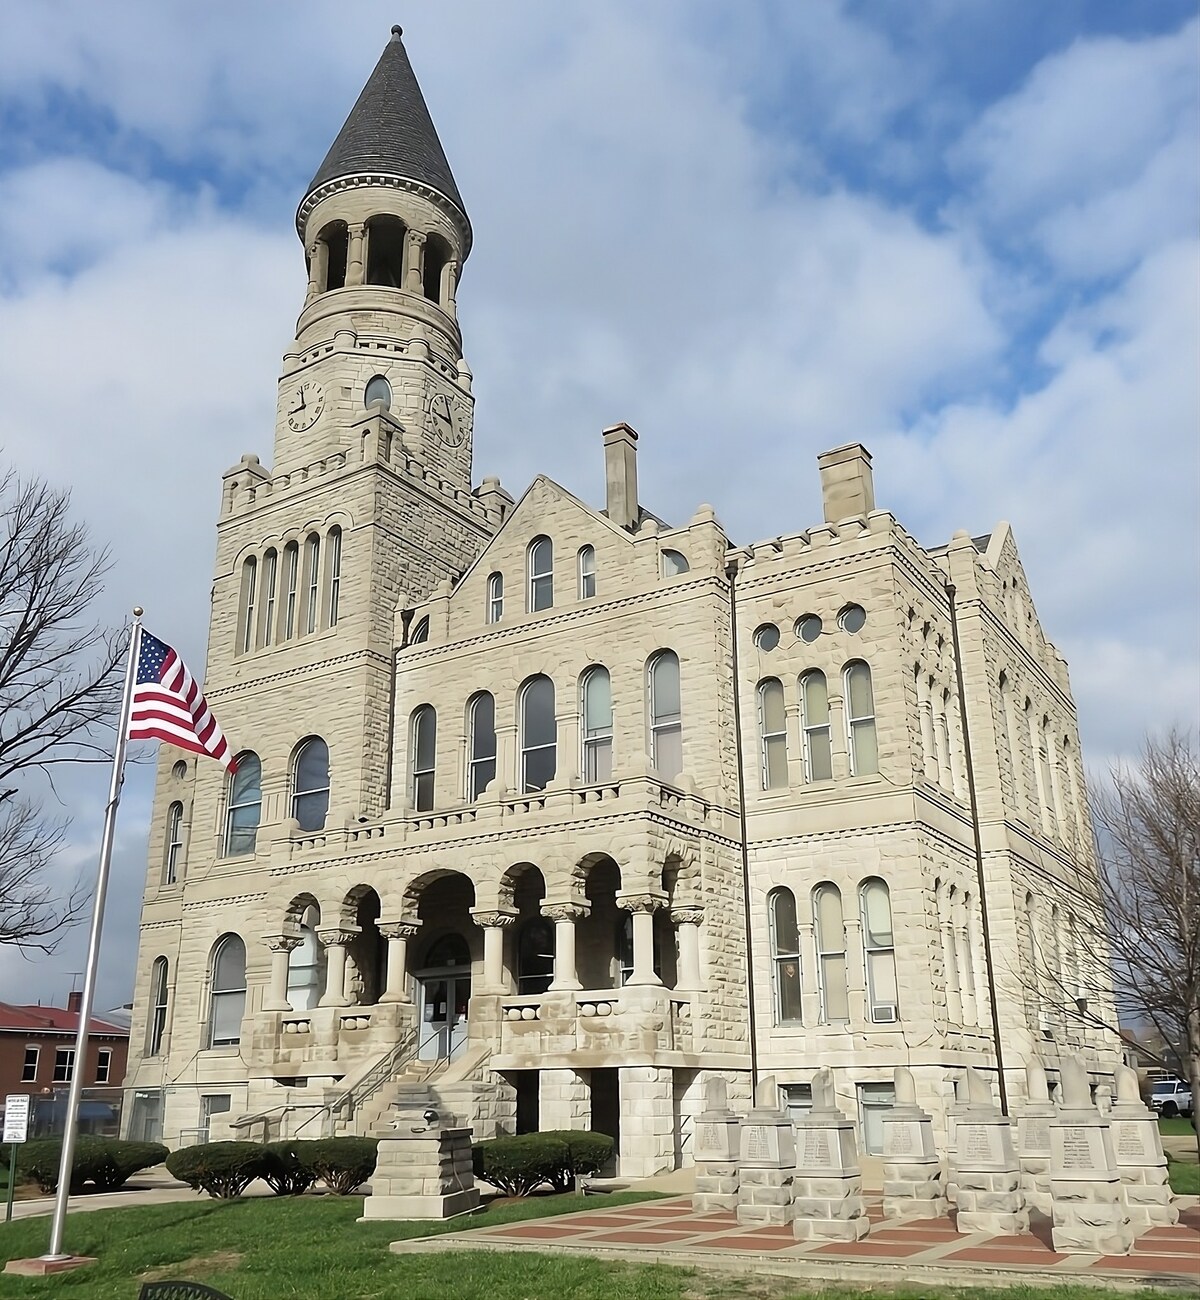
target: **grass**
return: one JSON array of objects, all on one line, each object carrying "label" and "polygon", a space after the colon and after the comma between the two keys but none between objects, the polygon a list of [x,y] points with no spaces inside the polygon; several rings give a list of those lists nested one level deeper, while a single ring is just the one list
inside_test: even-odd
[{"label": "grass", "polygon": [[1172,1191],[1178,1195],[1200,1195],[1200,1165],[1181,1161],[1168,1156],[1168,1180]]},{"label": "grass", "polygon": [[1164,1136],[1184,1136],[1194,1138],[1196,1130],[1192,1126],[1190,1118],[1177,1117],[1173,1118],[1159,1118],[1159,1132]]},{"label": "grass", "polygon": [[[595,1200],[569,1195],[502,1203],[471,1219],[444,1223],[358,1223],[362,1198],[253,1198],[224,1202],[206,1200],[78,1213],[68,1218],[66,1245],[73,1252],[97,1256],[97,1265],[47,1278],[0,1277],[0,1298],[56,1294],[90,1300],[134,1300],[143,1281],[176,1278],[203,1281],[239,1300],[563,1300],[776,1300],[802,1296],[809,1300],[860,1300],[864,1293],[907,1300],[1111,1300],[1111,1292],[1088,1287],[1016,1288],[844,1286],[805,1285],[794,1280],[702,1272],[663,1265],[604,1262],[568,1256],[467,1251],[396,1256],[387,1251],[391,1241],[602,1207]],[[39,1218],[0,1226],[0,1261],[45,1251],[50,1220]],[[605,1207],[647,1199],[643,1194],[615,1194],[600,1203]],[[1136,1300],[1160,1300],[1160,1292],[1138,1291]]]}]

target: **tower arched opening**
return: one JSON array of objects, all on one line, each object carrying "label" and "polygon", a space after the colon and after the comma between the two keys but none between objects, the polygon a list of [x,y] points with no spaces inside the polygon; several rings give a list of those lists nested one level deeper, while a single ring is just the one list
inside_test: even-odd
[{"label": "tower arched opening", "polygon": [[367,284],[396,288],[404,288],[404,251],[407,233],[406,225],[397,217],[385,214],[380,214],[371,218],[366,224],[367,236]]}]

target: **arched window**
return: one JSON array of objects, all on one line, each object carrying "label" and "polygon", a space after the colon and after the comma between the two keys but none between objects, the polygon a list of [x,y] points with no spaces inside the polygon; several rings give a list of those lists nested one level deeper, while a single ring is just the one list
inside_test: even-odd
[{"label": "arched window", "polygon": [[443,272],[447,263],[451,258],[451,251],[446,242],[436,235],[430,233],[425,240],[422,261],[422,284],[424,296],[431,302],[444,306],[442,291]]},{"label": "arched window", "polygon": [[651,755],[653,766],[665,780],[672,780],[683,771],[680,672],[678,656],[672,651],[665,650],[655,655],[650,662],[648,673],[648,709],[650,725]]},{"label": "arched window", "polygon": [[758,704],[761,750],[761,775],[764,790],[786,788],[788,784],[786,721],[783,686],[778,679],[767,679],[760,683],[758,689]]},{"label": "arched window", "polygon": [[255,644],[255,627],[257,584],[257,561],[255,557],[249,557],[243,562],[242,579],[242,625],[241,648],[243,654],[253,649]]},{"label": "arched window", "polygon": [[290,639],[295,635],[297,626],[297,612],[299,573],[299,545],[294,541],[287,544],[284,550],[284,615],[283,619],[284,639]]},{"label": "arched window", "polygon": [[581,697],[582,768],[584,782],[590,784],[610,780],[612,776],[613,716],[610,674],[604,666],[594,666],[584,673],[581,684]]},{"label": "arched window", "polygon": [[844,674],[844,692],[846,700],[846,714],[850,756],[850,774],[854,777],[878,772],[878,757],[872,684],[869,666],[864,661],[856,661],[846,666]]},{"label": "arched window", "polygon": [[328,625],[332,627],[337,625],[339,612],[342,546],[342,529],[335,525],[328,534],[329,600],[329,610]]},{"label": "arched window", "polygon": [[832,780],[832,760],[830,719],[827,684],[824,673],[814,669],[801,677],[802,715],[805,779],[810,782]]},{"label": "arched window", "polygon": [[425,704],[415,710],[411,718],[410,747],[410,798],[413,809],[418,812],[429,811],[434,807],[436,755],[436,712],[431,705]]},{"label": "arched window", "polygon": [[318,831],[324,827],[329,804],[330,788],[330,774],[328,748],[322,738],[314,737],[305,741],[297,751],[293,765],[292,816],[304,831]]},{"label": "arched window", "polygon": [[323,950],[316,933],[319,922],[319,911],[314,905],[305,908],[298,927],[300,943],[289,952],[286,998],[293,1011],[309,1010],[317,1005],[324,984],[323,961]]},{"label": "arched window", "polygon": [[495,572],[489,576],[487,584],[487,622],[490,624],[499,622],[503,615],[504,589],[503,573]]},{"label": "arched window", "polygon": [[367,383],[364,393],[364,406],[369,409],[373,406],[379,406],[385,411],[390,409],[392,398],[392,391],[389,381],[382,375],[375,375]]},{"label": "arched window", "polygon": [[261,781],[261,764],[257,755],[248,751],[238,756],[236,770],[230,781],[226,823],[225,856],[241,856],[255,853],[257,827],[260,823],[262,806]]},{"label": "arched window", "polygon": [[671,549],[664,549],[661,554],[662,573],[664,577],[671,577],[686,574],[690,569],[690,565],[684,553]]},{"label": "arched window", "polygon": [[815,889],[813,897],[815,929],[818,961],[818,981],[821,998],[821,1023],[839,1023],[849,1021],[849,1012],[846,961],[846,939],[841,894],[835,885],[823,883]]},{"label": "arched window", "polygon": [[344,222],[338,222],[323,230],[319,240],[325,245],[325,270],[324,283],[321,287],[322,291],[338,289],[345,286],[348,258],[348,230]]},{"label": "arched window", "polygon": [[578,551],[578,590],[580,600],[594,598],[596,594],[596,562],[595,549],[590,545],[586,545]]},{"label": "arched window", "polygon": [[278,554],[273,548],[265,553],[263,564],[263,587],[264,609],[262,641],[263,646],[271,646],[274,641],[277,602]]},{"label": "arched window", "polygon": [[799,1023],[802,1018],[801,995],[801,964],[799,935],[795,897],[790,889],[780,888],[771,892],[768,899],[770,935],[774,972],[776,1023]]},{"label": "arched window", "polygon": [[870,1020],[876,1023],[894,1023],[899,1017],[893,929],[888,886],[882,879],[874,878],[863,882],[860,888],[860,906]]},{"label": "arched window", "polygon": [[469,705],[469,731],[470,755],[468,765],[468,799],[473,802],[479,798],[495,778],[497,749],[495,723],[495,704],[493,696],[487,692],[481,692],[473,697]]},{"label": "arched window", "polygon": [[425,643],[428,641],[430,626],[428,615],[419,621],[413,631],[409,639],[409,645]]},{"label": "arched window", "polygon": [[158,1055],[161,1049],[167,1021],[168,1001],[168,962],[165,956],[159,956],[153,963],[150,982],[149,1011],[147,1026],[146,1054],[149,1058]]},{"label": "arched window", "polygon": [[458,933],[446,933],[432,943],[425,954],[423,968],[429,970],[442,970],[452,968],[470,967],[471,961],[470,951],[466,939]]},{"label": "arched window", "polygon": [[634,973],[634,951],[633,920],[631,912],[622,910],[618,915],[616,941],[616,955],[620,986],[626,985]]},{"label": "arched window", "polygon": [[246,992],[246,955],[244,943],[238,935],[230,934],[220,939],[213,951],[208,1042],[209,1047],[236,1045],[240,1040],[240,1029],[245,1010]]},{"label": "arched window", "polygon": [[521,690],[520,705],[520,783],[523,794],[544,789],[554,778],[556,771],[556,743],[555,694],[553,682],[547,676],[535,676]]},{"label": "arched window", "polygon": [[366,237],[367,251],[366,284],[395,288],[404,288],[404,251],[406,239],[406,227],[398,217],[386,214],[380,214],[371,218],[367,224]]},{"label": "arched window", "polygon": [[553,979],[555,934],[553,922],[542,916],[529,917],[522,923],[517,936],[517,957],[518,993],[525,995],[536,995],[547,991]]},{"label": "arched window", "polygon": [[167,817],[164,864],[162,880],[163,884],[168,885],[177,883],[179,862],[182,852],[182,833],[183,803],[174,801],[168,808]]},{"label": "arched window", "polygon": [[530,545],[528,551],[528,609],[533,612],[550,608],[553,604],[553,543],[548,537],[542,536],[534,540]]},{"label": "arched window", "polygon": [[320,557],[321,542],[319,536],[314,533],[307,538],[306,547],[306,629],[308,633],[314,632],[319,625]]}]

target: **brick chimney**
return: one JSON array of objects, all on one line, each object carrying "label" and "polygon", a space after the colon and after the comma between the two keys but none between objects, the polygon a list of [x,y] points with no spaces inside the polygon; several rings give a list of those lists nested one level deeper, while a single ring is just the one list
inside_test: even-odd
[{"label": "brick chimney", "polygon": [[817,457],[821,481],[824,516],[826,523],[834,523],[847,518],[866,515],[875,509],[870,452],[859,443],[853,443],[822,453]]},{"label": "brick chimney", "polygon": [[637,485],[636,445],[638,433],[626,423],[619,423],[603,430],[606,480],[606,513],[611,520],[622,528],[631,529],[636,528],[640,515]]},{"label": "brick chimney", "polygon": [[79,1013],[82,1008],[82,991],[78,990],[73,990],[68,994],[67,1007],[67,1011]]}]

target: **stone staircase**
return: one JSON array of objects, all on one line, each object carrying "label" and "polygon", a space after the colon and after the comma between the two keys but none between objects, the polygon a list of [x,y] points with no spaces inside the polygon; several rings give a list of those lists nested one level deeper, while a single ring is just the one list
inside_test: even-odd
[{"label": "stone staircase", "polygon": [[422,1061],[414,1057],[403,1061],[389,1079],[378,1086],[360,1103],[343,1106],[334,1116],[334,1134],[367,1134],[388,1126],[391,1112],[399,1106],[409,1112],[431,1106],[445,1117],[453,1116],[456,1122],[475,1126],[481,1107],[481,1095],[486,1092],[486,1062],[490,1055],[490,1047],[469,1045],[457,1058]]}]

